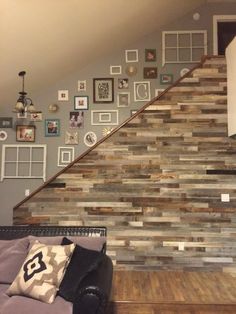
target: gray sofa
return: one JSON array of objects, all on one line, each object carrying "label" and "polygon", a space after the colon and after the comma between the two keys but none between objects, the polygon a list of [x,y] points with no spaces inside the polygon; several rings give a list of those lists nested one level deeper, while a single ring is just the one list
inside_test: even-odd
[{"label": "gray sofa", "polygon": [[[111,289],[113,269],[111,259],[105,254],[106,248],[106,227],[73,227],[23,226],[0,226],[0,314],[81,314],[101,314],[105,313]],[[53,303],[49,304],[23,295],[14,295],[9,297],[6,292],[17,274],[28,253],[30,244],[33,240],[37,239],[41,243],[53,245],[60,245],[65,236],[67,241],[71,241],[77,245],[85,254],[79,259],[78,268],[74,265],[72,276],[67,274],[67,270],[55,299]],[[99,255],[99,261],[94,263],[96,255]],[[89,261],[91,255],[93,259],[92,265]],[[100,253],[94,255],[95,251]],[[92,252],[92,255],[86,254]]]}]

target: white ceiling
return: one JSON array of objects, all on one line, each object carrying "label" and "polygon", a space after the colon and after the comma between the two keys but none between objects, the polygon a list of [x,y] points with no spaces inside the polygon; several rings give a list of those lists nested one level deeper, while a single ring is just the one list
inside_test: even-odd
[{"label": "white ceiling", "polygon": [[41,90],[45,87],[94,61],[103,55],[125,47],[156,30],[162,25],[167,24],[206,2],[205,0],[74,0],[0,0],[0,108],[15,99],[20,88],[21,82],[18,77],[18,72],[25,69],[27,73],[27,90],[30,94],[33,91]]}]

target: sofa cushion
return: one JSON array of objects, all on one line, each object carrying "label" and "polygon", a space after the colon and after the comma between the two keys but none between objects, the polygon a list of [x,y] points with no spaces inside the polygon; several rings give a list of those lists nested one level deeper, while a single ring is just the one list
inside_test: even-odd
[{"label": "sofa cushion", "polygon": [[54,300],[59,286],[64,274],[65,269],[75,247],[74,244],[63,246],[54,245],[56,246],[42,244],[36,241],[29,252],[17,276],[12,284],[7,291],[8,296],[17,295],[22,295],[31,297],[47,303],[52,303]]},{"label": "sofa cushion", "polygon": [[[80,283],[85,276],[90,272],[96,269],[103,258],[104,254],[100,252],[94,250],[90,250],[82,247],[78,245],[76,246],[69,264],[67,268],[63,279],[60,285],[59,291],[59,295],[60,295],[67,300],[73,302],[76,296],[77,291]],[[67,245],[73,242],[65,237],[62,242],[62,245]]]},{"label": "sofa cushion", "polygon": [[20,269],[21,266],[27,255],[28,251],[29,240],[26,236],[25,238],[12,240],[0,240],[0,283],[12,283]]},{"label": "sofa cushion", "polygon": [[9,298],[6,294],[6,290],[8,289],[9,285],[10,284],[0,284],[0,313],[2,314],[2,309],[3,307],[9,299]]}]

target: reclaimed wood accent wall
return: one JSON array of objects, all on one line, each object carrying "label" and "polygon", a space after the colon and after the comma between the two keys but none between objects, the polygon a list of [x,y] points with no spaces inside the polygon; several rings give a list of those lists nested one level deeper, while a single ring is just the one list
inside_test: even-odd
[{"label": "reclaimed wood accent wall", "polygon": [[[134,270],[155,269],[236,271],[236,141],[227,136],[227,90],[226,61],[222,58],[210,58],[165,94],[95,148],[25,202],[14,209],[14,224],[36,223],[54,225],[81,225],[98,226],[103,225],[108,227],[108,243],[107,252],[112,258],[116,269],[130,269]],[[221,194],[230,194],[230,202],[221,202]]]}]

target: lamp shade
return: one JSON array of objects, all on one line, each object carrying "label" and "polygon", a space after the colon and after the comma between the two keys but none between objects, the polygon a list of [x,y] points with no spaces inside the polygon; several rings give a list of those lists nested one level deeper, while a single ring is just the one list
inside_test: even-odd
[{"label": "lamp shade", "polygon": [[24,111],[24,104],[20,101],[18,100],[15,106],[15,110],[16,112],[20,112]]}]

